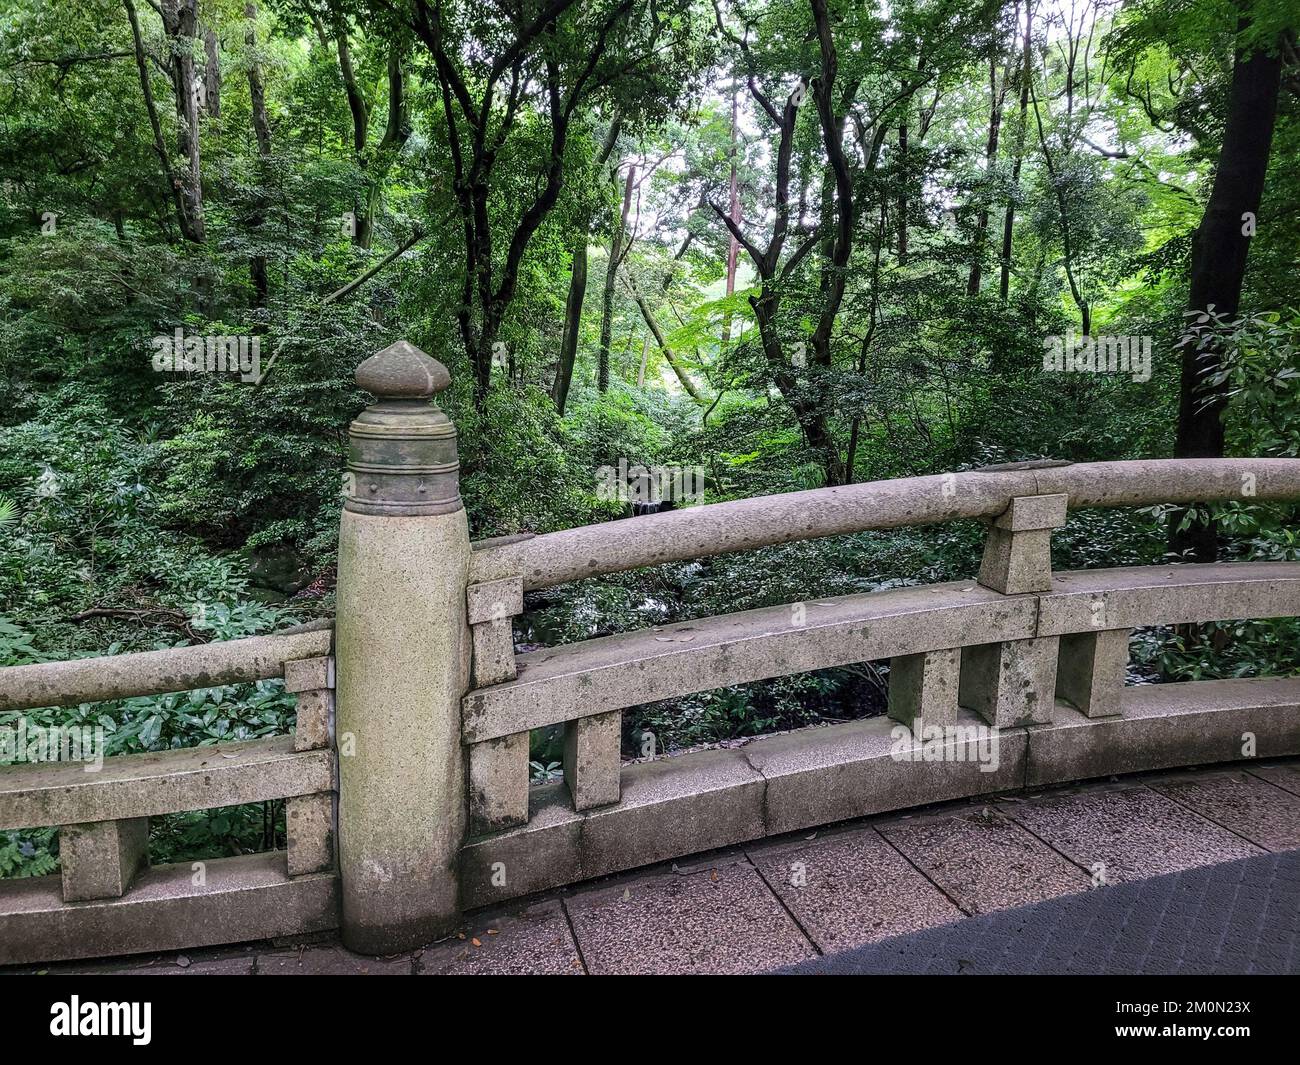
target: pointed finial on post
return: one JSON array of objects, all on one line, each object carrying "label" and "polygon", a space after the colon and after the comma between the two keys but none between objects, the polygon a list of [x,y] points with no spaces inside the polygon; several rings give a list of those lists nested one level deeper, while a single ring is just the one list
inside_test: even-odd
[{"label": "pointed finial on post", "polygon": [[362,362],[355,373],[358,386],[382,399],[429,399],[450,386],[451,375],[445,366],[408,342],[403,340],[389,346]]},{"label": "pointed finial on post", "polygon": [[432,399],[451,385],[448,368],[406,341],[398,341],[362,362],[356,373],[357,385],[376,396],[377,402],[366,408],[351,425],[349,461],[345,510],[372,515],[413,515],[446,513],[461,509],[458,478],[459,467],[455,427]]}]

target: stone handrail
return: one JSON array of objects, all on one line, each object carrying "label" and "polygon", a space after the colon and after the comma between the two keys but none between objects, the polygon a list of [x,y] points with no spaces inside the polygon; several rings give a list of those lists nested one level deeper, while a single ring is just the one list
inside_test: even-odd
[{"label": "stone handrail", "polygon": [[[567,884],[759,839],[881,813],[1049,785],[1173,767],[1300,754],[1300,677],[1267,677],[1119,687],[1128,653],[1066,646],[1062,638],[1061,661],[1073,656],[1118,696],[1104,716],[1092,717],[1058,698],[1045,723],[996,728],[963,697],[953,721],[924,717],[907,726],[893,717],[879,717],[754,739],[741,747],[706,750],[622,766],[616,802],[582,805],[564,781],[529,788],[526,821],[469,839],[459,865],[462,904],[467,907],[492,906]],[[1040,674],[1050,656],[1036,655],[1010,660],[1000,651],[984,661],[926,656],[909,669],[906,656],[891,664],[926,701],[944,701],[945,684],[915,683],[928,672],[933,680],[974,669],[981,685],[1004,670],[1011,676]]]},{"label": "stone handrail", "polygon": [[471,744],[695,692],[792,674],[955,648],[1159,625],[1300,615],[1300,563],[1269,562],[1121,568],[1054,574],[1053,591],[1009,597],[970,581],[906,587],[763,608],[525,652],[517,657],[517,678],[467,694],[464,704],[464,736]]},{"label": "stone handrail", "polygon": [[105,759],[101,770],[86,772],[82,764],[42,763],[5,768],[0,774],[0,830],[107,822],[298,797],[332,791],[332,760],[329,749],[296,749],[293,737],[280,737],[158,752],[122,755]]},{"label": "stone handrail", "polygon": [[[1131,631],[1136,627],[1300,615],[1300,561],[1137,567],[1054,574],[1025,560],[1048,553],[1044,530],[1015,530],[1002,553],[994,525],[979,580],[906,587],[743,611],[518,654],[508,676],[466,694],[462,729],[469,753],[472,852],[537,860],[519,894],[558,885],[549,850],[580,841],[576,860],[585,878],[686,853],[590,843],[611,819],[637,827],[648,814],[632,791],[641,781],[658,823],[701,824],[701,791],[742,785],[714,780],[694,764],[722,758],[697,754],[623,767],[621,709],[717,687],[860,662],[889,660],[888,716],[830,730],[860,737],[878,763],[890,752],[883,739],[897,721],[911,730],[940,729],[943,745],[965,762],[963,735],[987,729],[1025,761],[1024,781],[1049,782],[1240,757],[1243,738],[1269,756],[1300,749],[1300,679],[1276,678],[1130,689],[1124,686]],[[815,781],[865,758],[814,732],[756,741],[747,751],[787,750],[811,790],[788,815],[764,802],[765,835],[835,820],[819,805]],[[853,816],[1006,787],[1006,778],[957,773],[929,797],[874,786],[839,803],[835,816]],[[563,723],[565,730],[564,781],[549,794],[527,786],[529,730]],[[733,826],[704,832],[696,850],[742,842],[749,829]],[[514,896],[492,889],[467,871],[464,890],[484,902]],[[1009,593],[994,587],[1010,577],[1027,584]],[[1121,724],[1127,750],[1116,750],[1109,741]],[[1183,691],[1181,707],[1166,700],[1169,687]],[[745,768],[740,780],[768,779]]]},{"label": "stone handrail", "polygon": [[1300,459],[1269,459],[1175,459],[1071,464],[1027,463],[956,473],[855,484],[710,504],[654,515],[653,520],[608,522],[482,546],[471,558],[471,582],[482,582],[521,575],[527,591],[588,577],[797,541],[866,531],[967,519],[992,519],[1005,511],[1014,497],[1065,494],[1071,509],[1243,500],[1252,502],[1300,499]]},{"label": "stone handrail", "polygon": [[283,677],[285,661],[329,655],[332,641],[332,622],[321,621],[266,635],[162,650],[42,663],[0,669],[0,712],[180,692],[206,687]]}]

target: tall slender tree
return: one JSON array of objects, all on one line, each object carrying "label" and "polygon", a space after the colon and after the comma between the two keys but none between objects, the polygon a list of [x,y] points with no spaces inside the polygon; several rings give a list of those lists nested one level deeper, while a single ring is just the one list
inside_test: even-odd
[{"label": "tall slender tree", "polygon": [[[1277,41],[1247,41],[1252,23],[1245,13],[1239,20],[1223,136],[1210,197],[1193,241],[1188,309],[1193,316],[1215,314],[1230,319],[1238,313],[1250,244],[1263,194],[1278,106],[1282,65]],[[1221,457],[1224,452],[1223,416],[1227,401],[1227,383],[1210,388],[1201,387],[1206,377],[1221,366],[1222,350],[1214,344],[1199,352],[1193,344],[1185,347],[1181,358],[1176,458]],[[1171,523],[1170,551],[1204,563],[1217,559],[1217,530],[1212,523],[1194,523],[1180,530],[1181,520]]]},{"label": "tall slender tree", "polygon": [[[628,107],[643,112],[700,75],[698,41],[692,21],[684,16],[691,0],[611,0],[579,5],[576,0],[531,0],[517,8],[483,10],[470,20],[438,0],[405,0],[380,6],[399,15],[432,57],[442,107],[444,131],[464,244],[464,268],[457,319],[463,345],[473,367],[478,399],[486,396],[503,321],[517,291],[522,260],[535,234],[557,203],[565,180],[567,147],[575,115],[611,95],[626,94]],[[537,140],[539,134],[544,147],[530,189],[501,203],[493,203],[500,162],[518,142]],[[539,120],[540,129],[519,117],[525,112]],[[497,252],[498,237],[504,237],[505,253]]]},{"label": "tall slender tree", "polygon": [[[570,278],[559,357],[551,394],[559,414],[563,416],[571,386],[578,344],[582,312],[587,284],[588,248],[593,211],[583,213],[582,222],[576,226],[573,241]],[[621,134],[621,119],[616,116],[610,125],[595,164],[599,171],[605,168]],[[602,336],[605,322],[602,317]]]}]

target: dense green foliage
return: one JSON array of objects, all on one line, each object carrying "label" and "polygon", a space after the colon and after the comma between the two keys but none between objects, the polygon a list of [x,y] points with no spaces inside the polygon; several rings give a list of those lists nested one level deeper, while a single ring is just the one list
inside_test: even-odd
[{"label": "dense green foliage", "polygon": [[[351,376],[362,358],[403,337],[447,363],[454,383],[441,400],[460,431],[463,494],[476,538],[623,518],[600,490],[599,468],[624,463],[703,469],[705,502],[1043,457],[1078,461],[1164,457],[1172,452],[1184,345],[1228,353],[1206,384],[1226,389],[1229,454],[1300,456],[1300,314],[1293,305],[1300,234],[1300,81],[1293,5],[1281,0],[1092,0],[1068,7],[1001,0],[909,0],[884,6],[833,0],[603,0],[477,4],[448,0],[84,1],[4,0],[0,35],[0,666],[256,634],[330,614],[347,424],[366,401]],[[960,524],[805,543],[576,584],[530,596],[516,636],[521,645],[563,641],[811,597],[969,576],[978,562],[982,530]],[[1246,47],[1283,55],[1282,94],[1239,318],[1187,320],[1188,267],[1223,139],[1234,52]],[[866,664],[644,706],[625,715],[629,757],[647,732],[669,750],[879,712],[887,664]],[[32,713],[33,722],[102,726],[109,755],[276,734],[292,727],[292,698],[266,683]],[[1138,634],[1133,668],[1144,681],[1300,670],[1300,629],[1290,620]],[[1170,513],[1077,513],[1053,541],[1063,568],[1160,562]],[[155,861],[261,848],[283,839],[282,810],[257,807],[163,819],[154,836]],[[1244,502],[1215,510],[1224,558],[1298,558],[1295,509]],[[1072,332],[1150,339],[1151,374],[1045,372],[1045,342]],[[260,346],[257,373],[157,370],[155,339],[239,336]],[[49,833],[0,834],[0,876],[53,870]],[[555,736],[536,737],[535,775],[555,773]]]}]

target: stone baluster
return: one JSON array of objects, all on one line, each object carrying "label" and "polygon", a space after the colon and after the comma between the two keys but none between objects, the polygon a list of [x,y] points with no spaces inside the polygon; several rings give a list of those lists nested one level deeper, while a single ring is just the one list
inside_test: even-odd
[{"label": "stone baluster", "polygon": [[911,727],[919,720],[922,724],[944,726],[956,725],[957,720],[960,650],[953,648],[914,654],[895,656],[890,663],[888,709],[889,716]]},{"label": "stone baluster", "polygon": [[[290,877],[326,871],[334,867],[336,855],[337,798],[332,791],[288,798],[286,805],[287,870]],[[333,741],[334,715],[335,660],[328,655],[314,658],[286,661],[284,667],[285,690],[297,695],[295,738],[295,750],[302,751],[328,748]]]},{"label": "stone baluster", "polygon": [[618,802],[621,795],[621,745],[622,711],[615,710],[566,722],[563,761],[564,777],[576,811],[582,811]]},{"label": "stone baluster", "polygon": [[[524,824],[528,821],[529,759],[529,733],[524,731],[471,745],[469,749],[469,813],[471,834],[484,834]],[[467,594],[467,611],[472,633],[474,688],[482,688],[514,679],[516,675],[513,635],[513,618],[523,610],[523,582],[519,576],[470,585]]]},{"label": "stone baluster", "polygon": [[61,826],[59,833],[59,842],[63,901],[72,902],[119,897],[124,895],[138,874],[148,866],[148,817],[132,818]]},{"label": "stone baluster", "polygon": [[[1056,689],[1059,640],[1056,636],[969,646],[962,649],[959,703],[978,712],[992,726],[1005,728],[1051,721]],[[1047,591],[1051,589],[1050,531],[1066,523],[1068,494],[1013,497],[1007,509],[991,522],[978,577],[979,584],[1009,595]]]},{"label": "stone baluster", "polygon": [[1056,695],[1069,703],[1090,719],[1122,714],[1122,697],[1129,654],[1130,629],[1099,629],[1095,631],[1061,636],[1060,641],[1060,659],[1057,674]]}]

